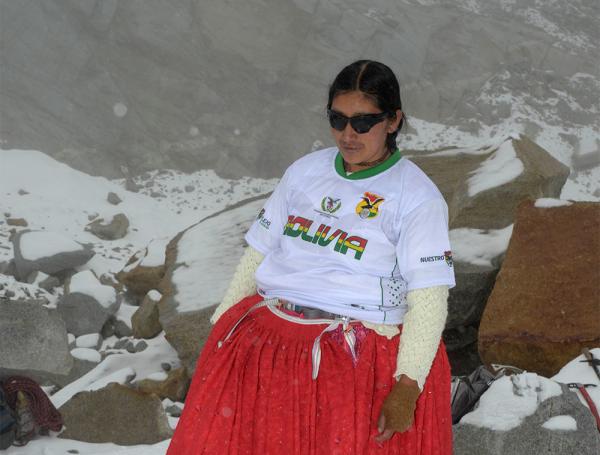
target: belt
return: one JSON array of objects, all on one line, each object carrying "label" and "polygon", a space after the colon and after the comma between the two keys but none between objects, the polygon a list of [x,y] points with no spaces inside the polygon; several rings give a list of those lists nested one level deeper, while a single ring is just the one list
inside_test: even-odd
[{"label": "belt", "polygon": [[333,313],[316,308],[309,307],[295,304],[282,300],[278,300],[282,308],[301,314],[307,319],[341,319],[345,317],[345,316]]},{"label": "belt", "polygon": [[[315,339],[313,343],[312,354],[312,379],[315,381],[318,375],[321,357],[321,350],[320,343],[322,336],[326,333],[334,331],[341,325],[344,338],[349,348],[354,364],[357,360],[357,354],[355,349],[356,341],[356,337],[351,322],[361,322],[346,316],[337,315],[319,310],[324,314],[330,315],[334,317],[309,318],[305,319],[290,315],[280,310],[280,308],[290,305],[295,308],[302,308],[304,310],[315,310],[317,309],[306,307],[300,307],[286,302],[284,303],[275,298],[273,298],[258,303],[246,311],[234,325],[224,339],[217,343],[218,348],[221,348],[225,342],[229,339],[241,322],[252,312],[259,308],[266,307],[274,314],[288,321],[304,325],[325,324],[329,324]],[[296,311],[296,309],[291,310]]]}]

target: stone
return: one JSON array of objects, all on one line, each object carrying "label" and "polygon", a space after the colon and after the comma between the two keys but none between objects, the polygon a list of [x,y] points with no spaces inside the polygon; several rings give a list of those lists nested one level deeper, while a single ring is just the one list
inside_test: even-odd
[{"label": "stone", "polygon": [[135,386],[141,391],[148,393],[153,393],[157,395],[162,399],[168,398],[173,401],[184,402],[189,387],[190,381],[185,368],[179,368],[169,372],[167,378],[163,381],[157,381],[149,379],[145,379],[135,383]]},{"label": "stone", "polygon": [[56,310],[45,308],[41,302],[33,300],[27,301],[18,300],[12,301],[0,301],[0,332],[2,341],[0,343],[0,377],[12,375],[22,375],[30,377],[39,382],[44,382],[57,376],[66,377],[74,364],[69,350],[66,325]]},{"label": "stone", "polygon": [[446,329],[452,329],[465,326],[476,323],[480,320],[489,296],[492,290],[495,278],[498,272],[498,266],[492,265],[477,265],[454,260],[454,264],[456,286],[449,291],[448,308],[448,315],[446,323]]},{"label": "stone", "polygon": [[112,218],[107,224],[103,218],[100,218],[88,224],[85,229],[93,234],[97,237],[104,240],[115,240],[123,238],[127,233],[129,226],[129,221],[125,214],[119,213]]},{"label": "stone", "polygon": [[182,413],[183,409],[179,406],[174,404],[165,408],[165,412],[173,417],[180,417]]},{"label": "stone", "polygon": [[[15,234],[12,239],[14,251],[15,270],[15,276],[18,280],[23,281],[34,271],[41,271],[49,275],[55,275],[62,272],[76,268],[88,262],[95,254],[90,246],[80,244],[59,233],[38,231],[22,231]],[[62,245],[64,250],[46,257],[25,256],[22,251],[23,247],[27,250],[36,244],[57,245]]]},{"label": "stone", "polygon": [[506,256],[483,314],[479,330],[479,352],[484,363],[509,364],[547,376],[555,374],[567,361],[580,353],[583,347],[600,345],[600,318],[591,316],[600,314],[600,268],[597,261],[600,256],[600,202],[576,202],[566,206],[547,208],[535,208],[533,201],[524,201],[518,208],[515,225]]},{"label": "stone", "polygon": [[163,330],[159,320],[158,302],[146,296],[140,306],[132,316],[131,320],[133,332],[133,335],[137,338],[144,338],[148,339],[153,338]]},{"label": "stone", "polygon": [[57,309],[67,326],[67,330],[77,336],[92,333],[99,333],[111,315],[108,309],[103,306],[93,297],[80,292],[72,292],[62,297],[57,304]]},{"label": "stone", "polygon": [[114,321],[113,318],[109,318],[105,324],[103,326],[100,333],[103,338],[106,339],[114,335],[115,333]]},{"label": "stone", "polygon": [[165,274],[165,268],[164,264],[153,266],[143,266],[143,256],[147,251],[139,252],[132,256],[123,270],[117,273],[116,277],[118,281],[127,287],[127,290],[140,300],[144,298],[149,291],[158,287]]},{"label": "stone", "polygon": [[[541,197],[558,198],[570,172],[569,168],[555,159],[546,151],[525,136],[515,138],[509,137],[498,146],[479,149],[455,149],[449,148],[431,152],[408,155],[409,159],[417,164],[438,186],[448,204],[450,229],[464,227],[486,229],[501,229],[513,223],[515,210],[521,201],[528,198],[536,199]],[[505,166],[522,167],[520,174],[516,170],[514,179],[488,188],[477,180],[478,174],[483,175],[485,183],[492,181],[492,171],[487,170],[491,163],[506,160]]]},{"label": "stone", "polygon": [[8,218],[6,221],[7,225],[12,226],[25,227],[29,226],[28,225],[27,221],[23,218]]},{"label": "stone", "polygon": [[113,322],[115,335],[120,338],[127,337],[131,336],[133,333],[132,328],[124,321],[120,319],[115,319],[114,324]]},{"label": "stone", "polygon": [[113,192],[109,192],[107,197],[107,201],[111,204],[113,205],[117,205],[121,203],[122,201],[120,197],[115,193]]},{"label": "stone", "polygon": [[147,342],[146,342],[142,340],[135,344],[134,352],[137,353],[144,351],[148,346]]},{"label": "stone", "polygon": [[[190,374],[194,371],[196,361],[212,327],[210,320],[216,306],[223,296],[243,252],[243,236],[263,205],[266,195],[247,199],[206,218],[176,235],[168,245],[166,250],[165,275],[157,289],[163,294],[159,306],[159,318],[167,340],[177,352],[182,364]],[[178,247],[180,242],[185,243],[205,242],[204,238],[220,245],[221,250],[213,249],[207,250],[213,257],[207,254],[189,255],[185,249],[180,251]],[[199,271],[194,283],[189,284],[190,288],[183,288],[188,280],[184,280],[178,289],[176,284],[178,273],[189,274],[189,267]],[[202,289],[206,291],[200,295],[191,289]]]},{"label": "stone", "polygon": [[[562,394],[546,399],[539,404],[533,415],[526,417],[518,427],[505,431],[493,430],[489,428],[467,424],[462,421],[453,426],[453,449],[455,455],[518,455],[529,454],[562,455],[566,454],[593,455],[600,453],[600,436],[591,413],[579,400],[576,394],[568,389],[565,385],[561,385]],[[542,426],[551,418],[560,415],[569,415],[577,422],[577,429],[573,431],[549,430]],[[502,415],[497,412],[498,421],[502,419]]]},{"label": "stone", "polygon": [[155,395],[144,393],[119,384],[112,383],[102,389],[90,392],[81,392],[72,397],[69,401],[58,409],[64,420],[65,431],[59,435],[60,438],[71,439],[93,443],[112,443],[125,446],[143,444],[153,444],[172,437],[172,432],[160,399]]}]

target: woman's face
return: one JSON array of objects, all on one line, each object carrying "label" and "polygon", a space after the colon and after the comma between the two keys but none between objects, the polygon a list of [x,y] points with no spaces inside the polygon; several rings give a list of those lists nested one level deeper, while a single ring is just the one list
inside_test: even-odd
[{"label": "woman's face", "polygon": [[[402,115],[401,111],[397,109],[395,118],[387,117],[382,121],[372,126],[368,132],[360,134],[355,131],[349,121],[343,131],[331,128],[331,133],[345,162],[347,171],[357,171],[371,166],[357,165],[362,162],[371,162],[379,159],[387,153],[385,145],[387,134],[395,131],[398,127]],[[360,91],[353,91],[339,94],[332,101],[331,110],[350,118],[355,116],[382,113],[381,109],[368,97]]]}]

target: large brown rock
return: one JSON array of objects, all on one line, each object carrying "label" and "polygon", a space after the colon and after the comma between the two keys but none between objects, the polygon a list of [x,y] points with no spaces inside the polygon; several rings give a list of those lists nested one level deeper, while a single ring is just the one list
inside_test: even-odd
[{"label": "large brown rock", "polygon": [[121,445],[153,444],[172,437],[172,432],[160,400],[158,396],[138,391],[116,383],[113,383],[102,389],[95,391],[78,393],[59,409],[64,420],[65,430],[59,437],[94,443],[103,443],[110,442]]},{"label": "large brown rock", "polygon": [[213,313],[216,305],[221,301],[245,247],[244,235],[259,212],[267,195],[261,195],[238,203],[206,218],[178,234],[169,244],[166,251],[166,266],[165,275],[158,288],[163,295],[159,303],[160,322],[165,332],[165,337],[177,352],[182,363],[192,375],[197,358],[210,332],[212,326],[209,320]]},{"label": "large brown rock", "polygon": [[[508,138],[500,145],[478,149],[445,149],[425,154],[409,155],[410,160],[416,163],[436,184],[444,196],[449,208],[449,224],[451,229],[462,227],[486,229],[501,229],[513,223],[516,208],[522,200],[546,197],[557,198],[570,172],[569,168],[558,161],[542,148],[524,136],[516,138]],[[498,180],[496,185],[477,191],[477,186],[473,180],[479,174],[484,180],[491,181],[504,174],[508,166],[522,166],[522,172],[515,171],[515,178],[503,183]],[[515,156],[510,159],[511,152]]]},{"label": "large brown rock", "polygon": [[479,351],[484,363],[509,364],[547,376],[552,376],[571,359],[579,354],[583,346],[600,346],[600,268],[597,261],[600,256],[600,202],[577,202],[567,206],[548,208],[536,208],[530,200],[519,205],[515,226],[507,253],[482,318],[479,331]]}]

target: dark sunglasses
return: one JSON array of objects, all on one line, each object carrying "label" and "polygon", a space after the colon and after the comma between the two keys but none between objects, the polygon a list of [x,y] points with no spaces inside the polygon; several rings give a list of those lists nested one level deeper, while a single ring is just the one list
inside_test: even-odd
[{"label": "dark sunglasses", "polygon": [[350,117],[347,117],[333,110],[328,109],[327,114],[329,121],[331,127],[339,131],[343,131],[349,122],[356,133],[361,134],[367,133],[371,128],[382,121],[389,116],[389,112],[385,112],[374,114],[367,114]]}]

